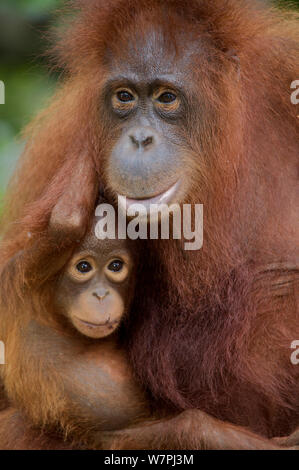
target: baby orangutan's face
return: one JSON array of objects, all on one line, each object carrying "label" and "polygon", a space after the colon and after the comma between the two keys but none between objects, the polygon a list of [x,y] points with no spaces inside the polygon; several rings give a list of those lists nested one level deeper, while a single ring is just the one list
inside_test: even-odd
[{"label": "baby orangutan's face", "polygon": [[81,247],[80,252],[76,252],[67,266],[59,281],[56,301],[59,311],[68,317],[76,329],[84,335],[93,338],[103,338],[113,333],[119,325],[130,304],[133,292],[135,280],[133,274],[133,265],[130,253],[126,247],[125,241],[115,240],[90,240]]}]

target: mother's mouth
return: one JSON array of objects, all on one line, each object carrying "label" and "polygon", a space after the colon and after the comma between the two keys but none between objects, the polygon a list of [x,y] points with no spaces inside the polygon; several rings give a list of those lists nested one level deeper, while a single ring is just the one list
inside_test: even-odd
[{"label": "mother's mouth", "polygon": [[120,194],[118,198],[120,209],[127,211],[132,205],[136,204],[140,204],[145,207],[147,212],[151,211],[150,210],[150,206],[153,205],[169,204],[173,202],[174,198],[178,191],[180,186],[180,180],[179,180],[167,190],[155,196],[148,198],[139,198],[134,199],[121,195]]}]

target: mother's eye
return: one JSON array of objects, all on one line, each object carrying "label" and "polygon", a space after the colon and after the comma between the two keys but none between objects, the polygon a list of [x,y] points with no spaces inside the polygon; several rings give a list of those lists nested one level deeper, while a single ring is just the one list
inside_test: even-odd
[{"label": "mother's eye", "polygon": [[157,99],[160,103],[166,104],[173,103],[175,100],[176,102],[177,97],[174,93],[170,92],[165,92],[161,94]]},{"label": "mother's eye", "polygon": [[121,90],[117,92],[117,97],[120,102],[125,103],[130,102],[135,100],[134,96],[129,92],[125,90]]}]

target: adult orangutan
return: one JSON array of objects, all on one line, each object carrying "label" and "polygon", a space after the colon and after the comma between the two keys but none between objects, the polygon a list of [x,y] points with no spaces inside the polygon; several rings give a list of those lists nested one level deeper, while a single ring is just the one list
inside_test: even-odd
[{"label": "adult orangutan", "polygon": [[[290,362],[291,342],[299,337],[298,314],[298,218],[295,208],[298,203],[298,112],[290,99],[290,85],[297,77],[299,56],[298,17],[268,10],[255,1],[236,0],[214,1],[193,0],[187,3],[181,0],[93,0],[87,3],[78,1],[79,12],[57,47],[60,65],[66,68],[65,82],[53,103],[32,127],[31,138],[10,189],[4,222],[4,238],[1,252],[3,269],[12,264],[0,289],[22,294],[25,268],[12,259],[19,250],[29,250],[40,237],[45,249],[51,251],[53,240],[60,249],[76,244],[88,228],[100,185],[112,202],[119,194],[127,197],[128,205],[141,199],[148,205],[152,202],[203,203],[205,212],[204,248],[197,253],[185,251],[182,241],[150,241],[143,246],[143,269],[138,277],[135,300],[123,336],[137,380],[149,391],[151,402],[163,413],[197,408],[217,418],[245,427],[266,437],[288,435],[299,426],[298,368]],[[194,443],[194,431],[206,433],[198,424],[205,422],[201,411],[188,411],[178,416],[174,429],[190,437],[189,445],[198,448],[206,446],[200,438]],[[151,428],[147,425],[132,436],[132,431],[117,433],[113,446],[152,446],[148,432]],[[1,310],[1,338],[13,333],[15,302]],[[36,251],[36,277],[45,254]],[[208,441],[211,449],[220,443]],[[8,360],[6,379],[11,373]]]}]

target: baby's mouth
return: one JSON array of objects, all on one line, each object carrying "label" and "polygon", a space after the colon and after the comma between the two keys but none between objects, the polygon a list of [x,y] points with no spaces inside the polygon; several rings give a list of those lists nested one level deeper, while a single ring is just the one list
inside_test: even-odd
[{"label": "baby's mouth", "polygon": [[89,328],[95,329],[93,328],[109,327],[113,327],[118,324],[118,321],[111,321],[109,316],[108,318],[105,322],[101,323],[95,323],[89,322],[85,320],[79,319],[81,318],[76,317],[77,320]]}]

